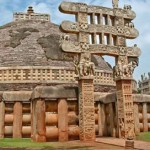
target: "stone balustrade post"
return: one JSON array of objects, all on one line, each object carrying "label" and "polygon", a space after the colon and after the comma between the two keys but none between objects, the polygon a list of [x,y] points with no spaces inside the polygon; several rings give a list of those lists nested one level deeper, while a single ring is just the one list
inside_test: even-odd
[{"label": "stone balustrade post", "polygon": [[45,116],[45,101],[41,99],[37,99],[36,102],[31,103],[33,104],[33,115],[32,120],[33,118],[32,122],[33,120],[32,124],[32,128],[33,138],[32,136],[33,141],[40,142],[45,142],[46,140],[46,131]]},{"label": "stone balustrade post", "polygon": [[147,110],[147,103],[143,103],[143,128],[144,126],[143,131],[146,132],[148,131],[148,123]]},{"label": "stone balustrade post", "polygon": [[22,103],[20,102],[15,102],[14,106],[13,110],[14,108],[13,115],[14,116],[13,119],[14,117],[13,122],[13,138],[22,138]]},{"label": "stone balustrade post", "polygon": [[2,101],[0,101],[0,138],[4,138],[4,126],[5,112],[5,103]]},{"label": "stone balustrade post", "polygon": [[114,118],[115,113],[114,115],[113,103],[111,103],[109,104],[110,118],[110,127],[111,135],[112,137],[116,137],[116,131],[114,122],[115,120],[115,116]]},{"label": "stone balustrade post", "polygon": [[102,122],[102,126],[103,136],[106,136],[107,134],[106,120],[105,107],[105,105],[103,103],[101,106],[101,114]]},{"label": "stone balustrade post", "polygon": [[68,107],[67,100],[65,99],[58,99],[58,123],[59,137],[59,141],[62,142],[68,141]]},{"label": "stone balustrade post", "polygon": [[135,133],[137,136],[139,132],[140,133],[139,119],[139,111],[138,104],[136,103],[134,103],[134,115],[135,129]]},{"label": "stone balustrade post", "polygon": [[103,136],[102,123],[102,114],[101,116],[102,110],[101,111],[102,107],[101,109],[101,103],[98,103],[98,128],[99,136]]}]

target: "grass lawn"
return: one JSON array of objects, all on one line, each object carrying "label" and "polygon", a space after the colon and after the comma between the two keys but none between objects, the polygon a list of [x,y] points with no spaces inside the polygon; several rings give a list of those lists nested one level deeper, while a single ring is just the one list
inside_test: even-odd
[{"label": "grass lawn", "polygon": [[27,138],[19,139],[7,138],[3,138],[5,139],[0,139],[0,150],[96,150],[100,149],[107,150],[124,150],[124,148],[117,146],[106,144],[94,142],[82,142],[78,141],[60,142],[48,142],[40,143],[32,142],[31,139]]},{"label": "grass lawn", "polygon": [[136,138],[137,140],[146,141],[150,142],[150,132],[142,132],[144,133],[139,133],[139,134]]},{"label": "grass lawn", "polygon": [[37,149],[44,150],[55,150],[53,149],[60,150],[64,150],[68,149],[69,150],[69,149],[76,150],[74,149],[79,150],[88,150],[92,147],[90,146],[83,145],[71,144],[66,143],[68,142],[63,143],[59,142],[41,142],[43,143],[32,142],[31,139],[27,138],[19,139],[7,138],[3,138],[5,139],[0,139],[0,150],[1,150],[2,146],[4,148],[8,148],[10,150],[12,149],[15,150],[19,149],[24,150],[36,150],[34,149],[39,150]]}]

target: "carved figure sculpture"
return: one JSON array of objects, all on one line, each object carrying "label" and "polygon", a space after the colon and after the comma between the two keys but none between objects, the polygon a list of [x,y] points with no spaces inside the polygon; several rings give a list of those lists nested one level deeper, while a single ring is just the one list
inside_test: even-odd
[{"label": "carved figure sculpture", "polygon": [[60,39],[60,43],[62,43],[64,41],[69,41],[70,40],[70,36],[66,34],[62,35],[61,35]]},{"label": "carved figure sculpture", "polygon": [[119,125],[121,137],[124,137],[125,139],[125,131],[123,118],[119,118]]},{"label": "carved figure sculpture", "polygon": [[72,29],[76,30],[78,27],[76,24],[72,24],[71,26],[71,30]]},{"label": "carved figure sculpture", "polygon": [[132,9],[131,5],[124,5],[124,9],[127,10],[131,10]]},{"label": "carved figure sculpture", "polygon": [[112,0],[113,9],[114,8],[118,8],[118,1],[120,0]]},{"label": "carved figure sculpture", "polygon": [[134,28],[134,23],[130,22],[128,23],[126,23],[125,26],[126,27]]},{"label": "carved figure sculpture", "polygon": [[81,60],[83,61],[80,61],[79,65],[76,60],[76,63],[74,60],[75,72],[78,76],[93,76],[95,73],[94,69],[95,71],[95,67],[94,63],[89,61],[89,58],[85,57]]},{"label": "carved figure sculpture", "polygon": [[135,136],[134,128],[134,124],[132,124],[128,129],[128,138],[129,140],[133,140]]},{"label": "carved figure sculpture", "polygon": [[129,25],[130,28],[134,28],[134,23],[130,22]]},{"label": "carved figure sculpture", "polygon": [[131,77],[134,71],[135,67],[137,67],[137,62],[136,61],[132,61],[126,65],[125,65],[119,61],[117,65],[113,68],[114,73],[116,77]]},{"label": "carved figure sculpture", "polygon": [[60,48],[62,44],[64,41],[70,41],[70,36],[66,34],[62,35],[61,34],[59,42],[60,46],[59,44]]}]

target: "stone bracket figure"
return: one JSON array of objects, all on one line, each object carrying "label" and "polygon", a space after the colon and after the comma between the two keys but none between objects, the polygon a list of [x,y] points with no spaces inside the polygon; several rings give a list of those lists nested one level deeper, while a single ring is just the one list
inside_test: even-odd
[{"label": "stone bracket figure", "polygon": [[117,77],[115,78],[120,77],[132,77],[132,75],[134,71],[135,67],[139,66],[137,65],[139,64],[135,61],[132,61],[126,65],[120,62],[118,62],[118,63],[113,69],[114,73],[114,77]]},{"label": "stone bracket figure", "polygon": [[81,77],[90,76],[94,76],[95,74],[95,64],[94,63],[89,61],[89,58],[85,56],[86,57],[83,57],[79,63],[76,61],[74,61],[75,71],[75,72],[77,75],[77,76]]},{"label": "stone bracket figure", "polygon": [[119,0],[112,0],[113,9],[114,8],[118,8],[118,4]]}]

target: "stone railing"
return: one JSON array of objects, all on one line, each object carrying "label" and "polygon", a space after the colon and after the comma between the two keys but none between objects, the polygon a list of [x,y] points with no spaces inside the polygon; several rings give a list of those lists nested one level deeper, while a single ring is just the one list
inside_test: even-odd
[{"label": "stone railing", "polygon": [[[116,137],[118,133],[117,132],[117,116],[115,107],[117,96],[116,98],[116,93],[95,93],[95,106],[97,106],[98,104],[99,116],[100,121],[99,128],[99,136],[109,136]],[[150,95],[138,94],[133,94],[134,112],[134,118],[135,132],[137,136],[140,132],[146,132],[150,131]]]},{"label": "stone railing", "polygon": [[50,15],[48,14],[43,14],[33,13],[31,14],[27,13],[14,13],[13,15],[14,21],[27,20],[37,20],[46,21],[50,21]]},{"label": "stone railing", "polygon": [[[19,66],[17,67],[0,67],[0,83],[76,83],[75,77],[75,73],[74,68],[60,67],[41,66]],[[113,80],[112,73],[111,71],[106,71],[96,70],[95,77],[95,83],[101,85],[105,85],[114,86],[115,84]]]},{"label": "stone railing", "polygon": [[[78,88],[67,88],[63,86],[40,86],[36,87],[33,91],[0,91],[0,138],[4,138],[9,137],[19,138],[32,137],[37,142],[36,136],[40,139],[40,135],[36,135],[33,133],[41,133],[38,131],[42,131],[45,135],[46,139],[50,141],[59,140],[61,141],[64,136],[69,140],[75,140],[79,139],[79,127],[78,97]],[[95,129],[96,135],[101,136],[108,136],[117,137],[118,134],[117,125],[116,101],[116,93],[104,93],[98,92],[94,93],[95,105]],[[133,94],[134,105],[135,125],[135,131],[137,135],[140,132],[145,132],[150,131],[150,95],[145,95]],[[36,118],[41,121],[35,121]],[[62,132],[58,132],[63,128]],[[38,127],[35,130],[34,127]],[[38,132],[32,132],[36,130]],[[64,120],[62,123],[62,118]],[[46,128],[46,130],[43,131]]]}]

